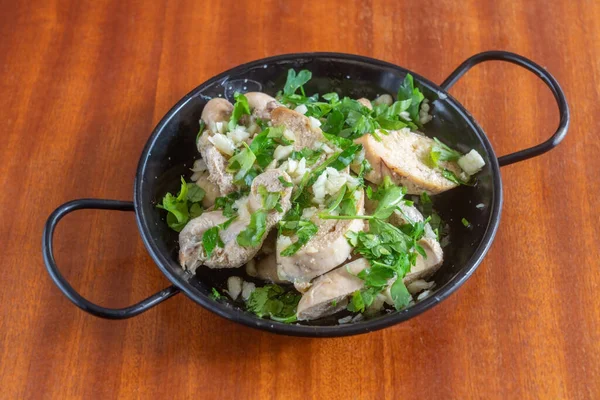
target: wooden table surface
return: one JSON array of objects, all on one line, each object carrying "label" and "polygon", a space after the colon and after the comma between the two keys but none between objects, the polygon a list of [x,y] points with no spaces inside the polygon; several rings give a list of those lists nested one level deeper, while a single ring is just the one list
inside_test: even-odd
[{"label": "wooden table surface", "polygon": [[[600,276],[599,272],[600,116],[600,3],[592,1],[448,1],[304,1],[48,1],[4,1],[0,8],[0,186],[0,399],[75,398],[323,399],[502,398],[600,399]],[[230,67],[265,56],[301,51],[338,51],[370,56],[405,66],[439,83],[469,55],[488,49],[506,49],[532,58],[553,73],[565,90],[572,110],[572,125],[565,142],[547,155],[502,169],[505,197],[502,222],[492,249],[472,278],[455,294],[425,314],[400,325],[371,334],[339,339],[301,339],[259,332],[222,319],[180,295],[138,317],[124,321],[107,321],[85,314],[70,303],[51,282],[42,264],[41,235],[45,219],[56,206],[75,197],[130,199],[138,157],[154,125],[177,100],[201,82]],[[99,304],[124,307],[169,284],[144,249],[132,214],[83,210],[65,218],[56,233],[57,261],[74,287]],[[488,63],[472,71],[450,91],[468,108],[487,132],[499,155],[541,142],[558,124],[556,105],[548,89],[533,75],[506,63]]]}]

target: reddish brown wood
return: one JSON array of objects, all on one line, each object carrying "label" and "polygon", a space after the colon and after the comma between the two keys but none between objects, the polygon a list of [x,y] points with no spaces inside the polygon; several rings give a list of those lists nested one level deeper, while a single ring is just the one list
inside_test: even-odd
[{"label": "reddish brown wood", "polygon": [[[558,398],[591,399],[600,397],[600,332],[599,171],[600,3],[591,1],[441,1],[432,2],[370,1],[357,2],[335,1],[92,1],[49,0],[45,1],[8,1],[0,7],[0,114],[1,127],[0,166],[0,398],[233,398],[340,399],[479,398]],[[78,197],[131,198],[136,162],[151,129],[176,100],[210,76],[246,61],[270,55],[302,51],[339,51],[366,55],[397,63],[439,82],[461,61],[478,51],[503,48],[528,56],[553,72],[567,93],[573,116],[570,134],[558,149],[537,159],[504,168],[505,200],[502,223],[490,254],[464,287],[436,308],[402,325],[359,337],[319,340],[283,337],[251,330],[215,316],[181,295],[137,318],[119,322],[96,319],[76,309],[51,282],[43,267],[40,244],[43,222],[59,203]],[[98,303],[120,307],[142,298],[168,284],[144,250],[131,214],[84,211],[67,217],[57,231],[57,259],[74,286]],[[533,76],[511,65],[489,63],[470,72],[451,91],[486,128],[499,155],[536,143],[549,134],[557,124],[556,106],[548,90]]]}]

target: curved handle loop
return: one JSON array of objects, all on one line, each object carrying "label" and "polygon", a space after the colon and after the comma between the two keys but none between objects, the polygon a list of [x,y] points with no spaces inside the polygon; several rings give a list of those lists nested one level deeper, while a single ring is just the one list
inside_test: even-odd
[{"label": "curved handle loop", "polygon": [[535,146],[506,155],[498,158],[500,167],[532,158],[540,155],[554,148],[563,140],[566,135],[570,121],[570,113],[564,93],[560,86],[554,77],[541,66],[526,58],[511,52],[501,51],[487,51],[475,55],[466,60],[452,72],[440,86],[446,91],[450,88],[469,70],[476,65],[486,61],[497,60],[513,63],[530,71],[537,75],[551,90],[557,102],[560,115],[560,120],[558,128],[552,136],[544,142]]},{"label": "curved handle loop", "polygon": [[170,286],[135,304],[124,308],[114,309],[102,307],[91,302],[79,294],[60,273],[55,261],[53,250],[53,235],[58,222],[66,215],[74,211],[82,209],[97,209],[127,211],[135,211],[133,203],[128,201],[93,199],[78,199],[66,203],[58,207],[49,217],[45,225],[42,242],[42,250],[47,271],[54,282],[70,301],[83,310],[95,316],[110,319],[126,319],[137,315],[161,303],[179,292],[178,287]]}]

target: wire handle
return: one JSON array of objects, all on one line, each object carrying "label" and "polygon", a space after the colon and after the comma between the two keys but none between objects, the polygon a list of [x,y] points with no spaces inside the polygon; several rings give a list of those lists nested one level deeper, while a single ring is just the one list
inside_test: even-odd
[{"label": "wire handle", "polygon": [[62,204],[50,215],[45,225],[42,242],[42,250],[47,271],[54,282],[68,299],[84,311],[98,317],[110,319],[126,319],[140,314],[179,293],[179,289],[174,286],[170,286],[135,304],[124,308],[114,309],[100,306],[91,302],[79,294],[60,273],[53,254],[53,239],[54,231],[59,221],[66,215],[74,211],[84,209],[96,209],[126,211],[135,211],[133,203],[128,201],[96,199],[79,199]]},{"label": "wire handle", "polygon": [[560,116],[559,126],[555,132],[549,139],[542,143],[532,147],[509,154],[498,158],[499,165],[504,166],[529,159],[540,155],[547,152],[557,146],[565,137],[567,133],[570,121],[570,113],[564,92],[554,77],[542,67],[534,62],[524,57],[514,53],[503,51],[487,51],[475,55],[466,60],[453,71],[440,85],[446,91],[452,87],[466,72],[476,65],[488,61],[503,61],[512,63],[524,68],[536,74],[551,90],[557,102]]}]

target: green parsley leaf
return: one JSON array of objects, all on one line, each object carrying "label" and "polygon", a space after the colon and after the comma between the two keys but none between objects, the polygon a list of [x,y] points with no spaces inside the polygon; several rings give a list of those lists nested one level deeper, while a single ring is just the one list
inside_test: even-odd
[{"label": "green parsley leaf", "polygon": [[390,289],[390,293],[396,309],[398,310],[402,309],[408,305],[412,299],[412,297],[408,291],[402,279],[398,278],[392,285]]},{"label": "green parsley leaf", "polygon": [[340,103],[339,102],[339,96],[337,93],[333,92],[325,94],[321,97],[332,104]]},{"label": "green parsley leaf", "polygon": [[297,225],[299,230],[296,231],[297,241],[286,248],[281,252],[281,256],[287,257],[291,256],[297,252],[301,248],[318,232],[318,227],[313,222],[309,221],[298,221]]},{"label": "green parsley leaf", "polygon": [[165,194],[161,203],[157,204],[157,208],[166,210],[168,213],[166,219],[167,225],[172,229],[178,232],[182,230],[190,219],[196,217],[202,213],[201,205],[196,202],[201,200],[204,195],[204,191],[193,183],[186,183],[183,177],[181,177],[181,187],[177,197],[170,193]]},{"label": "green parsley leaf", "polygon": [[239,191],[231,193],[226,196],[222,197],[217,197],[215,200],[214,210],[219,210],[219,209],[223,210],[223,215],[227,217],[232,217],[237,216],[237,209],[234,208],[234,202],[248,193],[245,191]]},{"label": "green parsley leaf", "polygon": [[334,211],[340,204],[344,198],[345,195],[347,190],[347,185],[344,185],[339,191],[337,195],[331,199],[325,211],[325,213],[330,213]]},{"label": "green parsley leaf", "polygon": [[250,149],[255,155],[257,164],[263,169],[267,167],[273,160],[273,154],[277,144],[274,139],[269,137],[270,128],[267,128],[255,136],[250,145]]},{"label": "green parsley leaf", "polygon": [[398,208],[400,203],[401,203],[406,192],[405,188],[394,185],[387,175],[384,179],[384,184],[377,192],[375,196],[378,200],[378,204],[373,215],[376,218],[382,219],[384,220],[390,217],[393,212]]},{"label": "green parsley leaf", "polygon": [[200,203],[192,203],[190,207],[189,208],[189,213],[190,219],[191,219],[195,218],[199,216],[204,212]]},{"label": "green parsley leaf", "polygon": [[463,183],[463,182],[459,180],[455,173],[447,169],[444,169],[442,172],[442,176],[448,180],[454,183],[459,185]]},{"label": "green parsley leaf", "polygon": [[217,226],[213,226],[215,227],[210,228],[203,233],[201,240],[207,258],[211,257],[214,250],[217,247],[223,248],[224,244],[219,234],[220,228]]},{"label": "green parsley leaf", "polygon": [[266,223],[267,211],[262,209],[255,212],[251,214],[251,219],[247,227],[239,233],[236,239],[237,243],[241,246],[246,247],[256,247],[260,245],[264,236],[266,232]]},{"label": "green parsley leaf", "polygon": [[289,69],[286,82],[283,91],[284,95],[294,95],[298,88],[300,88],[310,80],[313,74],[308,70],[301,70],[297,75],[295,69]]},{"label": "green parsley leaf", "polygon": [[304,157],[306,160],[306,165],[311,166],[315,164],[320,158],[323,151],[321,150],[313,150],[306,147],[299,151],[294,151],[290,154],[290,158],[296,160],[300,160]]},{"label": "green parsley leaf", "polygon": [[439,165],[439,161],[457,161],[462,155],[461,153],[449,147],[440,141],[436,138],[434,138],[434,142],[429,153],[429,162],[432,167],[436,167]]},{"label": "green parsley leaf", "polygon": [[345,121],[345,117],[342,111],[338,109],[333,109],[327,116],[326,121],[322,124],[321,128],[323,132],[327,132],[329,134],[337,136],[342,130],[344,126]]},{"label": "green parsley leaf", "polygon": [[293,291],[287,291],[279,285],[273,284],[257,288],[252,292],[246,303],[247,310],[254,313],[261,318],[267,316],[274,320],[279,322],[290,323],[295,321],[296,311],[301,295]]},{"label": "green parsley leaf", "polygon": [[389,280],[395,276],[395,271],[389,267],[378,265],[362,270],[357,276],[361,279],[365,281],[365,285],[369,287],[379,287],[383,288],[387,285]]},{"label": "green parsley leaf", "polygon": [[211,291],[211,293],[210,297],[215,300],[217,300],[221,298],[222,296],[218,291],[217,289],[213,287]]},{"label": "green parsley leaf", "polygon": [[357,292],[354,292],[350,301],[348,304],[348,310],[352,312],[361,312],[361,313],[365,311],[365,303],[363,299],[363,297],[360,291],[355,291]]},{"label": "green parsley leaf", "polygon": [[205,195],[205,190],[200,187],[194,183],[187,183],[187,200],[193,203],[197,203],[202,201]]},{"label": "green parsley leaf", "polygon": [[292,182],[287,181],[283,176],[279,176],[278,180],[281,182],[284,187],[292,187],[294,186]]},{"label": "green parsley leaf", "polygon": [[[368,173],[372,171],[372,167],[367,159],[364,159],[361,163],[360,165],[359,172],[357,177],[359,181],[359,185],[362,187],[366,186],[365,185],[365,181],[364,176]],[[366,188],[370,190],[370,187]]]},{"label": "green parsley leaf", "polygon": [[268,192],[264,185],[260,185],[258,188],[258,193],[261,195],[263,203],[262,204],[263,209],[267,211],[274,209],[278,204],[279,200],[281,197],[281,193],[277,192]]},{"label": "green parsley leaf", "polygon": [[234,176],[234,180],[237,182],[243,181],[245,177],[251,169],[256,159],[255,155],[247,144],[243,142],[245,148],[230,158],[226,170],[227,172],[232,173],[237,171],[236,175]]},{"label": "green parsley leaf", "polygon": [[410,100],[410,104],[406,110],[409,114],[411,119],[415,124],[420,125],[419,118],[419,113],[420,105],[424,98],[423,93],[419,89],[414,86],[414,82],[413,78],[411,74],[407,74],[403,82],[399,88],[397,97],[399,101],[406,101]]},{"label": "green parsley leaf", "polygon": [[324,132],[323,133],[323,134],[327,140],[336,146],[341,149],[345,149],[353,145],[353,141],[349,139],[338,136]]},{"label": "green parsley leaf", "polygon": [[338,170],[342,170],[343,169],[352,163],[355,157],[363,148],[361,144],[353,144],[349,146],[336,156],[330,157],[333,159],[329,166]]},{"label": "green parsley leaf", "polygon": [[229,131],[233,131],[238,124],[240,118],[244,115],[250,115],[250,108],[246,96],[238,92],[235,92],[234,95],[235,102],[233,110],[228,125]]},{"label": "green parsley leaf", "polygon": [[355,199],[353,194],[350,196],[346,196],[342,201],[339,206],[339,215],[346,216],[354,216],[357,214],[356,199]]}]

